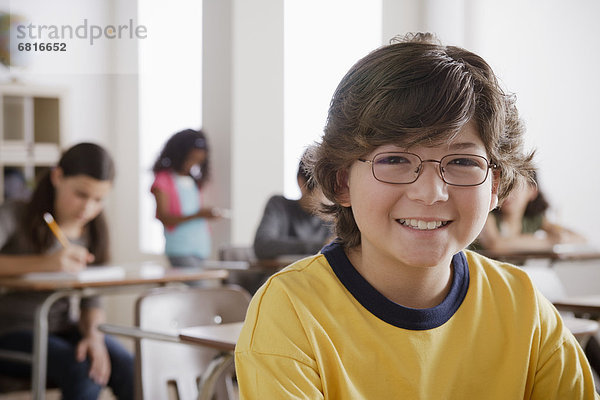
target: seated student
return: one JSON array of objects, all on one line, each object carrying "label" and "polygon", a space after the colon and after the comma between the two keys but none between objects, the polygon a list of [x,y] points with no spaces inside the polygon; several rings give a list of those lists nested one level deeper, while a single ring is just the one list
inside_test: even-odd
[{"label": "seated student", "polygon": [[[485,249],[496,251],[550,250],[557,244],[568,243],[582,243],[586,242],[584,237],[566,228],[548,221],[546,214],[549,204],[539,187],[537,172],[533,171],[531,181],[520,180],[515,187],[498,208],[494,209],[489,215],[482,231],[475,242],[470,247],[476,250]],[[591,337],[585,347],[585,353],[592,367],[596,372],[600,374],[600,345],[595,337]]]},{"label": "seated student", "polygon": [[[33,272],[62,271],[78,271],[93,263],[102,264],[109,259],[108,230],[103,214],[104,201],[111,189],[114,175],[114,166],[111,156],[101,147],[91,143],[80,143],[67,150],[62,156],[57,166],[41,179],[28,202],[5,202],[0,207],[0,276],[10,276]],[[104,385],[108,385],[119,399],[133,399],[133,357],[115,339],[100,332],[97,327],[105,318],[97,297],[81,299],[79,320],[74,321],[69,299],[61,299],[52,306],[48,318],[49,325],[47,379],[61,389],[63,399],[96,399]],[[35,293],[13,293],[0,295],[0,349],[28,352],[32,351],[33,336],[32,329],[35,306],[42,300]],[[32,371],[30,365],[0,359],[0,373],[7,376],[28,377]],[[42,218],[45,212],[51,213],[71,244],[63,248]]]},{"label": "seated student", "polygon": [[566,228],[550,222],[545,215],[549,205],[538,186],[537,174],[534,170],[531,181],[520,180],[499,208],[494,209],[489,215],[485,225],[476,242],[474,247],[498,251],[541,250],[551,250],[555,244],[566,243],[582,243],[586,240],[576,233]]},{"label": "seated student", "polygon": [[254,239],[254,251],[258,259],[273,259],[280,256],[289,255],[306,255],[318,252],[332,237],[332,230],[329,224],[315,214],[315,207],[319,206],[321,192],[316,188],[306,172],[304,164],[300,161],[297,174],[297,179],[301,194],[300,200],[291,200],[279,195],[272,196],[268,201]]},{"label": "seated student", "polygon": [[4,167],[4,200],[15,199],[25,200],[30,196],[30,191],[27,185],[26,179],[21,169],[14,167]]},{"label": "seated student", "polygon": [[531,155],[523,154],[523,132],[513,97],[504,93],[489,65],[479,56],[462,48],[441,45],[428,34],[417,34],[378,49],[357,62],[343,78],[332,98],[324,134],[308,158],[313,177],[331,204],[328,208],[335,218],[338,238],[319,254],[297,262],[272,276],[253,297],[235,352],[236,369],[241,399],[596,399],[593,376],[582,350],[551,303],[536,290],[527,274],[520,269],[464,249],[479,235],[488,214],[507,194],[517,176],[531,170]]}]

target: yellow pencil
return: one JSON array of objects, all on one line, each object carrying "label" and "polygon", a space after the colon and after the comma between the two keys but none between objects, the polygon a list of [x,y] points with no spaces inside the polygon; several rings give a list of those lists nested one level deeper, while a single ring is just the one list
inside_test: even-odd
[{"label": "yellow pencil", "polygon": [[50,213],[47,212],[42,215],[45,221],[54,235],[62,245],[64,247],[69,247],[69,242],[67,238],[62,231]]}]

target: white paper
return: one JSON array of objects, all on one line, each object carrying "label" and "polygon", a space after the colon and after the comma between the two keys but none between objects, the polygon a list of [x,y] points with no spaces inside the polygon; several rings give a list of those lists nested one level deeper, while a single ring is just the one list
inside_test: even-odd
[{"label": "white paper", "polygon": [[36,272],[24,274],[22,278],[26,280],[39,281],[76,280],[82,282],[98,281],[117,280],[125,278],[125,269],[119,266],[100,266],[98,267],[88,267],[78,272]]}]

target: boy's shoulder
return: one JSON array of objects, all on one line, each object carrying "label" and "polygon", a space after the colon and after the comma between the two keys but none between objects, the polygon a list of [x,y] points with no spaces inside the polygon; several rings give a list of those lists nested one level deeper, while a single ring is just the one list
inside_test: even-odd
[{"label": "boy's shoulder", "polygon": [[471,250],[464,250],[468,265],[471,282],[475,283],[484,281],[489,283],[497,293],[503,286],[512,292],[518,288],[527,292],[534,288],[530,277],[524,268],[509,263],[491,259],[476,252]]},{"label": "boy's shoulder", "polygon": [[323,271],[331,268],[324,254],[319,253],[298,260],[285,267],[270,277],[267,281],[264,286],[268,286],[274,282],[277,285],[281,284],[282,285],[293,284],[297,285],[299,281],[308,280],[319,278]]}]

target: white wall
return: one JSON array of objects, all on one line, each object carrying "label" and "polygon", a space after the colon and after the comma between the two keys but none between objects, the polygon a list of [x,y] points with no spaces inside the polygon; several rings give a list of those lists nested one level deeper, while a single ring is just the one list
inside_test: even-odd
[{"label": "white wall", "polygon": [[[97,43],[90,47],[84,39],[67,41],[67,49],[66,53],[32,52],[28,55],[29,64],[26,69],[0,67],[0,79],[4,80],[16,78],[19,82],[61,87],[67,90],[66,106],[69,116],[65,122],[63,140],[66,147],[81,140],[91,140],[104,144],[111,142],[111,103],[112,89],[109,62],[112,48],[104,43]],[[61,0],[50,2],[39,0],[24,0],[8,2],[0,2],[0,9],[24,16],[32,23],[40,25],[53,25],[69,24],[75,26],[82,24],[85,17],[97,24],[107,24],[112,12],[111,4],[90,0],[79,1]]]},{"label": "white wall", "polygon": [[214,143],[212,158],[214,175],[210,193],[211,197],[225,206],[231,206],[232,214],[231,224],[214,224],[214,244],[230,242],[241,245],[250,245],[266,199],[271,193],[283,191],[283,1],[260,0],[249,2],[242,0],[221,1],[217,0],[206,0],[204,10],[205,28],[203,114],[203,124]]},{"label": "white wall", "polygon": [[481,55],[490,63],[508,91],[516,93],[518,106],[527,127],[527,145],[537,150],[537,162],[540,172],[541,186],[553,207],[550,214],[557,222],[583,233],[595,246],[600,246],[599,215],[595,210],[595,201],[600,198],[600,175],[596,166],[597,149],[600,145],[600,128],[595,119],[600,107],[600,74],[596,73],[600,60],[599,44],[600,28],[596,21],[600,11],[600,3],[592,0],[532,0],[528,1],[510,0],[500,2],[493,0],[430,0],[419,2],[412,0],[384,0],[384,42],[395,34],[415,29],[429,30],[436,33],[444,43],[463,46]]},{"label": "white wall", "polygon": [[472,47],[486,58],[498,71],[507,87],[517,94],[518,105],[528,129],[528,143],[536,148],[542,188],[548,196],[558,222],[581,232],[595,244],[600,246],[599,214],[595,212],[597,200],[600,196],[600,177],[597,166],[598,149],[600,145],[600,127],[597,122],[597,115],[600,108],[600,75],[597,70],[600,63],[599,45],[600,29],[596,19],[600,13],[600,2],[588,0],[565,1],[561,0],[532,1],[526,2],[514,0],[499,2],[484,0],[474,2]]},{"label": "white wall", "polygon": [[[595,200],[600,198],[600,178],[595,167],[596,148],[600,146],[600,137],[594,117],[600,107],[600,76],[595,70],[600,61],[596,38],[600,37],[600,28],[593,19],[600,14],[600,3],[593,0],[504,1],[482,0],[383,0],[382,42],[386,43],[392,36],[419,29],[436,31],[444,41],[466,46],[484,56],[496,70],[507,88],[517,93],[519,106],[528,128],[528,143],[537,147],[543,188],[555,207],[559,221],[584,233],[595,243],[600,245],[599,216],[593,210]],[[283,191],[283,1],[205,0],[204,29],[214,33],[204,40],[203,125],[213,140],[213,183],[210,190],[211,200],[233,209],[233,220],[214,226],[216,243],[250,244],[266,198],[271,194]],[[137,52],[130,42],[122,41],[116,46],[94,45],[93,51],[79,43],[67,57],[59,60],[35,59],[27,71],[18,74],[22,81],[65,86],[69,91],[65,141],[66,145],[83,140],[94,140],[109,147],[117,159],[119,175],[109,207],[109,218],[120,226],[113,234],[116,260],[130,260],[144,257],[137,249],[138,238],[137,195],[132,189],[139,182],[137,149],[139,130],[137,115]],[[5,9],[27,15],[43,23],[78,23],[85,17],[99,24],[137,17],[137,1],[54,0],[21,0],[1,3]]]}]

